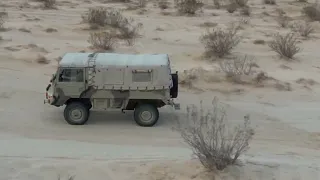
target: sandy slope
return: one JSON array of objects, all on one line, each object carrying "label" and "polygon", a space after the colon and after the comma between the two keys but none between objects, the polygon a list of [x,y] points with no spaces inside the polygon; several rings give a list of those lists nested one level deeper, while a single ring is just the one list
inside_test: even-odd
[{"label": "sandy slope", "polygon": [[[157,179],[196,179],[201,180],[211,178],[212,174],[204,173],[197,161],[190,160],[191,151],[183,144],[178,134],[171,130],[174,116],[169,108],[162,109],[160,122],[153,128],[144,128],[136,126],[132,119],[132,113],[123,114],[116,112],[109,113],[93,112],[88,125],[78,127],[67,125],[62,116],[62,109],[43,105],[44,90],[56,65],[56,59],[66,52],[88,50],[88,31],[82,29],[87,26],[81,23],[81,14],[89,7],[102,4],[97,1],[86,2],[78,1],[59,1],[58,10],[41,10],[38,3],[29,0],[27,6],[24,1],[2,0],[1,3],[9,14],[9,19],[5,25],[9,30],[0,34],[3,38],[0,45],[0,180],[17,179],[21,180],[56,179],[57,174],[68,175],[76,175],[76,179],[140,179],[144,180]],[[250,86],[229,84],[223,81],[213,81],[211,77],[219,77],[213,71],[217,64],[199,59],[204,51],[197,38],[206,30],[198,25],[204,22],[209,21],[221,24],[240,19],[236,12],[233,16],[222,10],[217,10],[207,7],[198,17],[164,16],[150,2],[144,15],[138,14],[138,10],[130,11],[125,10],[124,14],[132,17],[144,24],[143,37],[138,39],[134,46],[130,47],[122,43],[117,47],[116,52],[145,53],[169,53],[174,67],[180,71],[196,67],[207,69],[203,78],[194,83],[198,90],[207,92],[195,94],[193,90],[183,88],[179,98],[183,109],[188,104],[198,102],[201,98],[207,106],[212,98],[217,96],[228,105],[230,123],[238,123],[246,113],[250,113],[256,132],[251,148],[243,158],[244,167],[232,167],[219,174],[215,174],[216,179],[272,179],[286,180],[297,179],[319,179],[320,158],[319,153],[320,145],[319,116],[318,109],[320,97],[318,83],[313,84],[303,81],[295,82],[300,78],[318,80],[319,74],[318,29],[310,40],[302,40],[303,51],[297,55],[297,61],[289,63],[279,59],[264,45],[256,45],[252,42],[257,39],[270,40],[269,34],[280,30],[274,20],[275,6],[263,6],[260,1],[249,1],[253,11],[250,21],[241,32],[245,40],[235,49],[235,53],[255,55],[260,68],[256,71],[262,70],[280,81],[292,83],[293,91],[278,91],[272,87],[258,88]],[[299,12],[301,5],[281,0],[278,5],[294,18],[301,19]],[[37,55],[43,55],[52,61],[48,64],[36,64]],[[124,7],[121,3],[112,4],[107,3],[103,6]],[[50,33],[44,32],[49,27],[57,29],[57,32]],[[21,32],[20,28],[30,29],[30,32]],[[265,16],[262,12],[268,12],[272,16]],[[320,23],[315,22],[314,25],[317,29]],[[182,116],[183,110],[175,115]]]},{"label": "sandy slope", "polygon": [[[13,61],[3,60],[1,64],[1,99],[0,104],[1,116],[0,137],[1,179],[55,179],[58,174],[65,175],[77,175],[77,179],[86,179],[90,177],[94,179],[104,179],[110,175],[110,179],[147,179],[168,178],[174,177],[184,179],[190,179],[194,178],[205,179],[209,177],[200,167],[196,161],[187,161],[191,156],[191,152],[181,141],[176,133],[171,130],[173,126],[171,111],[163,108],[160,121],[155,128],[144,128],[136,126],[132,120],[132,114],[110,113],[93,113],[88,124],[80,127],[70,126],[66,124],[62,117],[62,109],[43,105],[43,86],[48,80],[48,76],[38,76],[47,70],[34,71],[40,67],[37,67]],[[258,101],[254,96],[238,98],[222,98],[223,102],[229,104],[228,108],[230,121],[237,123],[242,116],[250,112],[257,133],[248,153],[243,157],[243,161],[246,165],[240,168],[231,168],[216,177],[227,176],[234,179],[237,175],[234,171],[239,172],[240,179],[255,178],[261,178],[290,179],[298,175],[304,178],[315,179],[319,176],[319,155],[318,150],[320,146],[319,133],[314,127],[319,123],[317,109],[308,107],[314,107],[317,103],[298,100],[293,100],[286,103],[279,98],[275,99],[268,95]],[[179,99],[183,106],[201,99],[208,105],[207,97],[217,95],[212,93],[197,95],[182,93]],[[30,79],[37,79],[37,83],[29,84]],[[289,109],[296,108],[300,111],[285,112]],[[278,112],[281,107],[283,112]],[[197,171],[191,171],[196,167]]]}]

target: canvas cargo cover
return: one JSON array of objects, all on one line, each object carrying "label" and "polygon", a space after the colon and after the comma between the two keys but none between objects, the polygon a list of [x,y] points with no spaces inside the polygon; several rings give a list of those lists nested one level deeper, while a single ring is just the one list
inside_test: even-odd
[{"label": "canvas cargo cover", "polygon": [[[120,66],[170,66],[169,58],[167,54],[129,54],[107,53],[97,53],[95,59],[96,68],[97,67]],[[66,53],[63,57],[59,63],[60,68],[61,67],[88,67],[89,55],[93,53]]]},{"label": "canvas cargo cover", "polygon": [[[170,89],[172,85],[170,62],[169,58],[167,54],[128,54],[106,53],[97,53],[94,58],[96,72],[94,75],[93,85],[98,89],[131,90],[147,90]],[[90,67],[89,65],[90,53],[66,53],[58,65],[61,67]]]}]

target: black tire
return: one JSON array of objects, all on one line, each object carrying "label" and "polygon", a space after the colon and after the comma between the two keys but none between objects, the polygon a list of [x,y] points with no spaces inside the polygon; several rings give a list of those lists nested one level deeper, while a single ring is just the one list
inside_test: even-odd
[{"label": "black tire", "polygon": [[[80,102],[72,102],[68,104],[64,110],[64,117],[68,124],[73,125],[82,125],[86,123],[88,121],[89,117],[89,111],[88,107],[84,104]],[[74,117],[72,117],[72,111],[74,111],[74,110],[78,110],[77,114],[74,115]],[[80,116],[79,118],[76,116]],[[81,113],[80,115],[78,114]],[[73,112],[75,113],[77,112]]]},{"label": "black tire", "polygon": [[173,85],[171,89],[170,90],[171,99],[172,98],[177,98],[178,96],[178,75],[176,72],[175,74],[171,74],[172,78]]},{"label": "black tire", "polygon": [[[136,123],[140,126],[145,127],[150,127],[154,126],[157,122],[159,118],[159,113],[158,109],[154,105],[148,104],[141,104],[136,107],[134,111],[134,119]],[[145,112],[150,114],[148,115],[151,115],[150,119],[147,119],[149,120],[143,118],[143,113]]]}]

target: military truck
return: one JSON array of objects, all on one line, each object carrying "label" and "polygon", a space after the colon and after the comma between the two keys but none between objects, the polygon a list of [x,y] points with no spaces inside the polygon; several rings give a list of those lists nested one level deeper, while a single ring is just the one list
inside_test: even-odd
[{"label": "military truck", "polygon": [[46,89],[46,95],[44,103],[58,107],[66,105],[64,111],[64,117],[67,122],[72,125],[83,125],[88,121],[90,114],[90,110],[100,111],[117,110],[124,112],[124,110],[134,110],[134,120],[138,125],[146,127],[154,126],[157,122],[159,118],[159,113],[158,108],[169,105],[176,109],[180,109],[180,104],[173,101],[178,95],[178,73],[171,70],[169,56],[166,54],[128,54],[106,53],[66,53],[59,62],[57,70],[52,76],[50,83]]}]

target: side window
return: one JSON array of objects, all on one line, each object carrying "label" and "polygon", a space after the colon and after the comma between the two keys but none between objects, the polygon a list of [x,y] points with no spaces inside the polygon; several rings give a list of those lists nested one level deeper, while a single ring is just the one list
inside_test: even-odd
[{"label": "side window", "polygon": [[132,81],[135,82],[148,82],[152,81],[152,71],[133,71],[132,76]]},{"label": "side window", "polygon": [[64,69],[60,72],[59,77],[59,82],[83,82],[84,80],[84,73],[83,69],[77,69],[74,68],[70,69]]}]

